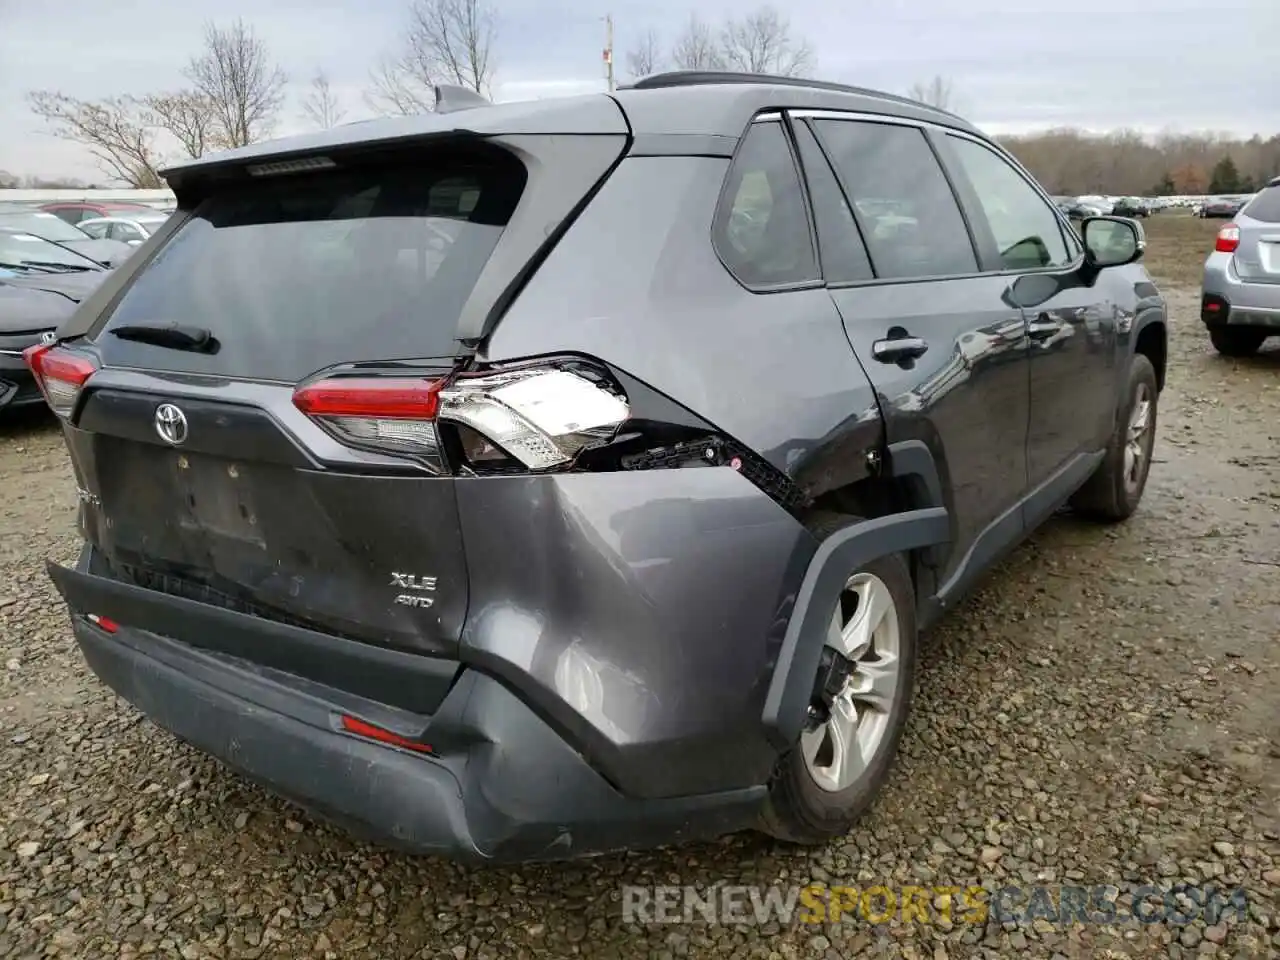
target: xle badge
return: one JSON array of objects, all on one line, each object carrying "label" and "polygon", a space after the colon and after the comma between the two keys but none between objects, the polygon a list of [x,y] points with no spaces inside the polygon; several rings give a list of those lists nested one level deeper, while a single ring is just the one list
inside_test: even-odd
[{"label": "xle badge", "polygon": [[437,578],[433,576],[423,576],[396,572],[392,572],[390,585],[404,592],[397,595],[394,602],[397,604],[420,608],[430,608],[434,602],[434,597],[426,594],[432,594],[436,590]]}]

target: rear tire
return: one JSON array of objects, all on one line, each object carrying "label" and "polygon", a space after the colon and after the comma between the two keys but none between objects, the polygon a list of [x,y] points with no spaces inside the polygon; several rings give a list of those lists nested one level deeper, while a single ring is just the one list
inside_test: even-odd
[{"label": "rear tire", "polygon": [[1209,328],[1210,339],[1216,351],[1221,355],[1235,358],[1252,356],[1259,350],[1268,335],[1266,331],[1247,327],[1235,327],[1228,326]]},{"label": "rear tire", "polygon": [[1136,353],[1131,361],[1125,402],[1103,459],[1096,470],[1070,499],[1070,505],[1078,514],[1105,523],[1125,521],[1136,510],[1145,489],[1156,434],[1159,392],[1155,371],[1149,357]]},{"label": "rear tire", "polygon": [[[905,557],[895,554],[874,560],[849,573],[849,586],[842,596],[838,620],[845,630],[827,646],[845,645],[843,651],[856,650],[860,636],[871,636],[865,655],[849,655],[851,670],[843,692],[837,696],[826,723],[809,722],[792,749],[780,757],[771,782],[761,825],[765,832],[783,841],[818,845],[845,834],[874,801],[890,773],[911,704],[917,656],[917,632],[914,588]],[[860,518],[826,513],[808,525],[820,540],[856,522]],[[851,752],[837,755],[839,741],[854,746]],[[885,675],[895,675],[891,691],[885,685]],[[843,739],[835,734],[832,723],[844,730]],[[849,729],[843,728],[850,714],[856,716]],[[860,628],[869,625],[872,631],[865,635]]]}]

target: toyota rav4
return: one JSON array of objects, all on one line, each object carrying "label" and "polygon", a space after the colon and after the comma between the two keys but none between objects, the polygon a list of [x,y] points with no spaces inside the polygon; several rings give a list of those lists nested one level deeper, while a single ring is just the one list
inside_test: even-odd
[{"label": "toyota rav4", "polygon": [[478,859],[555,858],[759,828],[788,841],[819,843],[846,832],[886,780],[911,702],[919,635],[1036,526],[1065,504],[1100,521],[1122,521],[1137,508],[1148,473],[1166,357],[1165,305],[1141,265],[1142,228],[1125,218],[1088,217],[1077,232],[1010,154],[958,117],[896,96],[831,84],[745,75],[681,73],[656,76],[613,94],[497,106],[446,88],[433,115],[362,123],[204,158],[166,172],[179,211],[28,360],[63,428],[79,490],[84,551],[74,566],[49,565],[87,662],[103,681],[165,728],[279,794],[358,832],[415,851]]}]

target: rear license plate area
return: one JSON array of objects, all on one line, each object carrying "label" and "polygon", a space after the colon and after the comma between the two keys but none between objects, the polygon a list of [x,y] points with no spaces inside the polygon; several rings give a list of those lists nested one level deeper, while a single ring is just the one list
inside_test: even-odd
[{"label": "rear license plate area", "polygon": [[253,494],[251,478],[241,464],[198,455],[178,454],[173,465],[176,484],[185,500],[181,524],[219,538],[238,541],[265,549],[266,545],[256,499]]}]

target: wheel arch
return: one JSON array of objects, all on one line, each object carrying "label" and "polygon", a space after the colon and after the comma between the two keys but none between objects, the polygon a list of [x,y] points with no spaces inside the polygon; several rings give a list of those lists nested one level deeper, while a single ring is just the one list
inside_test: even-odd
[{"label": "wheel arch", "polygon": [[807,710],[830,617],[850,572],[870,561],[889,554],[916,551],[945,543],[950,537],[948,511],[939,504],[854,522],[824,539],[810,561],[797,594],[767,693],[761,718],[768,738],[780,750],[786,750],[799,735]]},{"label": "wheel arch", "polygon": [[1168,346],[1167,322],[1161,317],[1152,317],[1138,326],[1135,332],[1133,353],[1147,356],[1155,370],[1158,390],[1163,392],[1166,377]]}]

